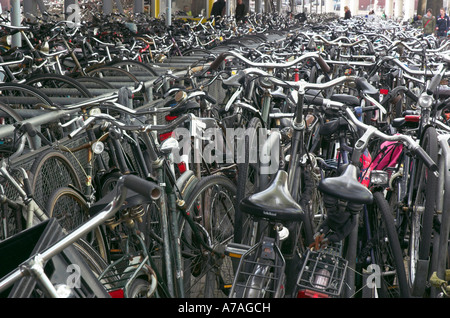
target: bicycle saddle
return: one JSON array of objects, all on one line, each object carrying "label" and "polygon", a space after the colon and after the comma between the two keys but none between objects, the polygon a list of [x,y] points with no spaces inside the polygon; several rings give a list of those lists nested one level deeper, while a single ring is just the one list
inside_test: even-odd
[{"label": "bicycle saddle", "polygon": [[325,194],[335,197],[339,199],[356,203],[363,204],[370,204],[373,200],[373,196],[369,189],[357,181],[358,172],[356,167],[353,165],[348,165],[345,170],[340,176],[336,177],[332,177],[323,179],[319,182],[318,189]]},{"label": "bicycle saddle", "polygon": [[331,101],[334,101],[342,103],[348,106],[352,106],[357,107],[355,106],[360,106],[360,102],[358,98],[358,97],[350,95],[342,94],[333,94],[330,98]]},{"label": "bicycle saddle", "polygon": [[372,85],[364,78],[357,78],[355,81],[356,87],[358,91],[362,91],[365,94],[370,95],[374,95],[379,94],[379,90]]},{"label": "bicycle saddle", "polygon": [[[131,190],[127,189],[127,193],[125,201],[121,209],[125,209],[131,207],[135,207],[140,205],[151,201],[151,199],[141,195]],[[105,209],[105,207],[113,201],[115,195],[115,191],[110,191],[103,197],[94,203],[89,209],[89,215],[91,216],[95,215]]]},{"label": "bicycle saddle", "polygon": [[279,170],[275,178],[267,189],[249,196],[243,199],[240,204],[240,208],[242,212],[252,215],[258,218],[268,219],[270,221],[288,222],[289,221],[301,221],[304,213],[301,207],[292,197],[287,186],[288,175],[284,170]]},{"label": "bicycle saddle", "polygon": [[321,126],[319,130],[319,134],[323,136],[330,136],[334,133],[341,130],[347,130],[348,128],[348,121],[341,117],[337,119],[326,123],[325,123]]}]

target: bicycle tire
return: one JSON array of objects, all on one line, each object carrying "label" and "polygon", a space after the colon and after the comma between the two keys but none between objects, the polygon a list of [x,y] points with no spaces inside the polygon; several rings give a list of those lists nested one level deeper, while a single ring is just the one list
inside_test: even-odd
[{"label": "bicycle tire", "polygon": [[[29,78],[24,84],[29,85],[38,89],[53,88],[61,89],[66,88],[73,88],[76,92],[69,95],[65,95],[62,97],[77,97],[92,98],[93,96],[85,86],[80,82],[75,80],[70,77],[58,74],[38,74]],[[59,91],[55,96],[52,94],[46,93],[50,98],[62,95]]]},{"label": "bicycle tire", "polygon": [[147,293],[150,288],[150,282],[141,278],[138,278],[134,279],[130,286],[128,290],[128,298],[146,298]]},{"label": "bicycle tire", "polygon": [[[410,298],[410,293],[409,286],[405,269],[403,253],[396,228],[392,209],[381,191],[376,191],[373,193],[374,201],[370,214],[373,221],[375,249],[376,261],[381,270],[379,293],[381,297],[390,297]],[[390,270],[395,276],[384,275],[385,270]],[[393,286],[394,282],[397,286]]]},{"label": "bicycle tire", "polygon": [[35,159],[30,169],[31,178],[31,187],[34,199],[41,208],[45,208],[51,194],[54,190],[60,187],[71,185],[78,189],[82,189],[80,178],[71,162],[60,152],[51,149],[46,151],[45,151]]},{"label": "bicycle tire", "polygon": [[[199,225],[207,232],[203,232],[204,238],[206,242],[210,241],[210,245],[216,249],[223,249],[225,245],[233,240],[234,228],[233,229],[235,206],[236,186],[226,177],[219,175],[212,175],[201,179],[189,196],[186,200],[186,211],[195,218],[201,218]],[[184,285],[186,297],[226,297],[234,277],[234,272],[231,259],[227,258],[218,260],[213,258],[219,255],[206,254],[201,245],[192,234],[192,229],[184,223],[180,227],[182,249],[182,253],[190,256],[184,258]],[[212,205],[218,203],[221,200],[222,207]]]},{"label": "bicycle tire", "polygon": [[[426,286],[425,282],[427,281],[429,273],[425,270],[418,269],[419,262],[426,262],[430,259],[433,224],[433,218],[436,212],[436,204],[438,179],[421,161],[417,161],[417,167],[415,175],[414,187],[415,195],[412,208],[412,213],[410,228],[410,243],[409,276],[412,296],[423,296]],[[438,154],[437,133],[435,127],[428,127],[424,132],[420,141],[421,147],[424,149],[434,162],[438,162]],[[423,213],[419,210],[423,208]]]},{"label": "bicycle tire", "polygon": [[102,79],[97,77],[82,76],[80,77],[75,77],[76,81],[82,83],[88,90],[91,88],[99,88],[110,89],[114,89],[114,88],[111,84],[106,81]]},{"label": "bicycle tire", "polygon": [[[89,217],[89,206],[84,196],[77,191],[69,187],[60,187],[53,192],[50,196],[45,210],[49,217],[55,217],[64,229],[70,232],[78,227],[87,221]],[[100,227],[98,227],[86,235],[84,239],[90,246],[94,248],[97,252],[105,261],[110,259],[108,253],[103,232]]]},{"label": "bicycle tire", "polygon": [[101,275],[104,271],[108,265],[107,263],[89,243],[82,239],[78,239],[74,244],[75,247],[82,256],[90,268],[97,277]]},{"label": "bicycle tire", "polygon": [[[113,80],[109,83],[116,88],[120,88],[128,85],[130,87],[140,83],[139,79],[133,74],[119,67],[105,66],[101,66],[103,67],[95,68],[87,73],[87,76],[93,77],[97,77],[105,80],[105,75],[110,80],[114,79],[115,76],[120,76],[124,78],[126,83],[121,82],[117,82],[115,87]],[[136,92],[133,97],[133,101],[136,103],[139,99],[140,102],[149,102],[149,97],[147,93],[142,91],[140,92]]]},{"label": "bicycle tire", "polygon": [[139,80],[131,73],[125,70],[118,67],[104,66],[100,66],[102,67],[95,68],[91,70],[87,73],[87,76],[103,78],[105,75],[105,73],[113,74],[119,74],[127,78],[130,82],[131,83],[139,83]]},{"label": "bicycle tire", "polygon": [[[259,170],[258,162],[251,163],[250,153],[250,149],[256,150],[257,155],[256,157],[258,160],[259,148],[258,129],[262,129],[262,123],[260,119],[254,116],[249,122],[247,131],[256,132],[256,135],[253,134],[244,139],[244,148],[245,146],[243,162],[239,162],[239,158],[237,161],[238,169],[238,176],[236,201],[237,209],[236,207],[235,242],[245,244],[250,246],[254,245],[257,239],[256,235],[258,231],[258,222],[256,222],[249,216],[241,213],[239,206],[240,201],[246,197],[256,192],[260,189]],[[239,155],[239,150],[236,151]]]},{"label": "bicycle tire", "polygon": [[[28,85],[16,83],[1,83],[0,86],[1,101],[5,104],[9,105],[13,108],[18,108],[33,109],[36,105],[40,103],[47,106],[54,106],[54,104],[50,98],[45,94],[40,91],[34,87]],[[25,99],[21,100],[23,99],[16,100],[21,97]]]},{"label": "bicycle tire", "polygon": [[136,76],[142,75],[141,72],[144,72],[146,76],[153,76],[151,77],[158,76],[158,75],[154,69],[150,66],[144,63],[138,61],[130,60],[122,60],[124,61],[112,62],[107,64],[107,66],[118,67],[124,69],[132,74]]}]

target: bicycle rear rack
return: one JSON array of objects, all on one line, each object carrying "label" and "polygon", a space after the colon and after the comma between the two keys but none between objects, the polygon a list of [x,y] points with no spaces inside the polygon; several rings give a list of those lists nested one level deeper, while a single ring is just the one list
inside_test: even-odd
[{"label": "bicycle rear rack", "polygon": [[313,291],[317,293],[316,297],[338,297],[341,292],[346,273],[348,261],[339,256],[335,249],[331,248],[327,248],[317,251],[309,250],[307,254],[300,273],[297,280],[297,291]]},{"label": "bicycle rear rack", "polygon": [[[156,279],[153,275],[153,271],[148,265],[148,256],[144,257],[141,255],[134,255],[125,254],[125,255],[109,265],[99,277],[100,281],[109,294],[114,298],[127,298],[130,286],[135,279],[139,276],[143,276],[150,281],[152,278]],[[153,293],[154,289],[150,288],[148,292],[149,295]]]},{"label": "bicycle rear rack", "polygon": [[274,298],[283,297],[283,290],[285,261],[281,252],[273,239],[266,237],[263,241],[253,246],[246,252],[241,257],[232,288],[230,292],[230,298],[262,298],[267,297]]}]

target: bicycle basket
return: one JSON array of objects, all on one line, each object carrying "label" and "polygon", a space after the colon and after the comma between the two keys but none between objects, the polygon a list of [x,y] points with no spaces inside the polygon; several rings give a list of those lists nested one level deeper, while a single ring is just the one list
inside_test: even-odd
[{"label": "bicycle basket", "polygon": [[265,240],[255,245],[246,252],[241,258],[230,294],[230,298],[275,298],[282,297],[282,286],[284,278],[285,261],[277,245],[275,244],[273,239],[267,238]]},{"label": "bicycle basket", "polygon": [[340,295],[345,277],[348,261],[329,250],[325,249],[318,251],[308,251],[300,273],[297,280],[298,291],[314,291],[328,297],[337,297]]}]

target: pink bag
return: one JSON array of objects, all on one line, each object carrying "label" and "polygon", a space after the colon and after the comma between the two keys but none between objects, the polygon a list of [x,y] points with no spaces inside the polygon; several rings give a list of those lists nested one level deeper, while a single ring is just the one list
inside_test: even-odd
[{"label": "pink bag", "polygon": [[359,181],[368,188],[370,181],[370,174],[372,170],[382,170],[388,167],[395,167],[403,149],[403,144],[397,142],[387,141],[381,144],[379,153],[373,161],[367,166],[367,160],[363,160],[362,178],[363,179]]}]

